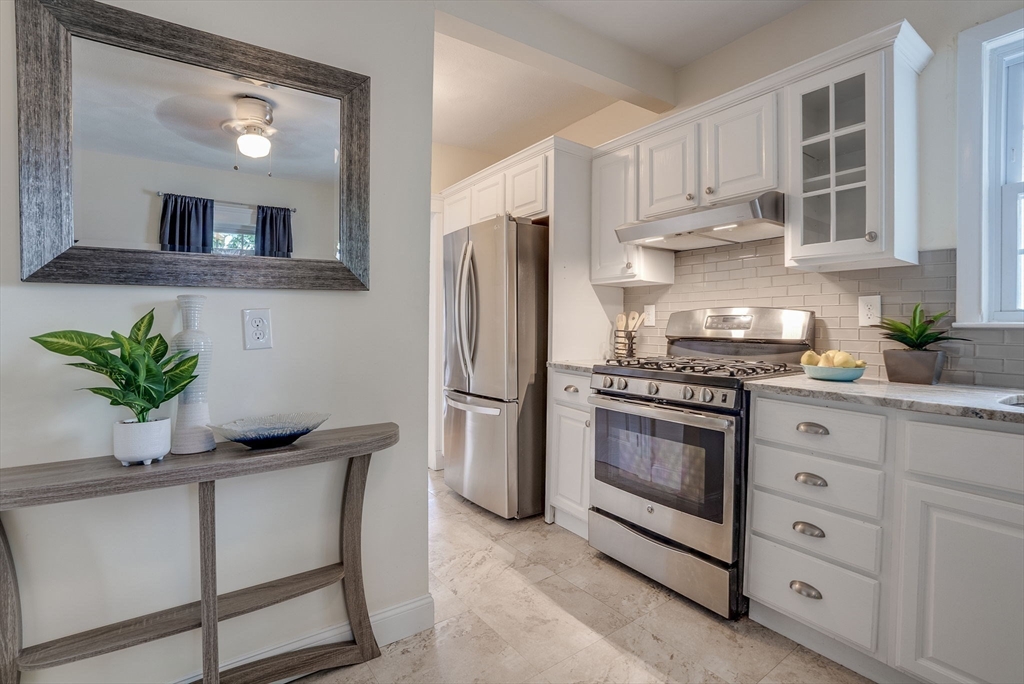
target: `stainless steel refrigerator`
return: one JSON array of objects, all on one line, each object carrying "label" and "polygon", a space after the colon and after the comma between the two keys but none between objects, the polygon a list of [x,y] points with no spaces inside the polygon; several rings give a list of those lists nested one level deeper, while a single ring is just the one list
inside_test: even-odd
[{"label": "stainless steel refrigerator", "polygon": [[502,216],[444,235],[444,478],[447,485],[463,497],[505,518],[527,517],[542,512],[544,504],[548,277],[548,226]]}]

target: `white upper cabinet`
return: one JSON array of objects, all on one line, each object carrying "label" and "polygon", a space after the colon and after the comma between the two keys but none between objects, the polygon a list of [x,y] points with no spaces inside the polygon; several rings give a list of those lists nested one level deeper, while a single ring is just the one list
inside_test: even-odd
[{"label": "white upper cabinet", "polygon": [[641,141],[639,145],[639,174],[638,213],[640,219],[646,219],[695,207],[698,205],[698,156],[697,125],[692,123],[663,132]]},{"label": "white upper cabinet", "polygon": [[777,151],[776,94],[773,92],[729,108],[708,117],[701,127],[704,144],[701,190],[703,204],[711,204],[776,188],[778,184],[778,155]]},{"label": "white upper cabinet", "polygon": [[471,193],[470,188],[466,190],[444,198],[443,219],[443,233],[447,234],[465,227],[471,225],[470,199]]},{"label": "white upper cabinet", "polygon": [[547,207],[547,155],[541,155],[517,165],[505,173],[505,209],[515,217],[529,217],[546,213]]},{"label": "white upper cabinet", "polygon": [[499,216],[505,215],[505,175],[499,173],[476,184],[471,189],[471,224]]},{"label": "white upper cabinet", "polygon": [[619,226],[636,220],[637,212],[636,173],[637,147],[631,146],[594,160],[592,168],[592,204],[591,281],[595,284],[623,286],[638,286],[656,284],[672,284],[674,280],[674,254],[670,251],[643,248],[619,243],[615,230]]},{"label": "white upper cabinet", "polygon": [[844,63],[789,85],[786,90],[789,158],[786,243],[787,266],[808,270],[825,271],[907,265],[918,263],[917,78],[933,53],[907,23],[901,24],[893,45]]}]

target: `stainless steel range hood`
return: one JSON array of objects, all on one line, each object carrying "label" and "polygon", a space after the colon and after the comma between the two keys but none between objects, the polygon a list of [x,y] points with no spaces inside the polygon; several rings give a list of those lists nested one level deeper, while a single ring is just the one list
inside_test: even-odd
[{"label": "stainless steel range hood", "polygon": [[782,236],[784,225],[784,194],[773,190],[750,200],[731,204],[689,211],[682,214],[650,221],[626,224],[616,229],[617,239],[624,244],[637,244],[650,247],[677,251],[728,244],[732,244]]}]

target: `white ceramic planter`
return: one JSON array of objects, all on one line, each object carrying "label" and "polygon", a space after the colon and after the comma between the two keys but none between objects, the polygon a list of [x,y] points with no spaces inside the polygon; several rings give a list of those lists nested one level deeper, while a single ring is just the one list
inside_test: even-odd
[{"label": "white ceramic planter", "polygon": [[171,423],[167,417],[142,423],[132,420],[113,423],[113,443],[114,457],[126,467],[137,462],[148,466],[155,460],[160,461],[170,451],[171,439]]}]

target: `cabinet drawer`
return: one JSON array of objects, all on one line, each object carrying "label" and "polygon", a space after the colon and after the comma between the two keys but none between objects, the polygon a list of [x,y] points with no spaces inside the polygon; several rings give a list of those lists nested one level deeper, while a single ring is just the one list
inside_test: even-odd
[{"label": "cabinet drawer", "polygon": [[557,402],[585,408],[589,411],[589,405],[586,397],[591,393],[590,386],[590,376],[559,372],[549,370],[550,378],[550,391],[549,398]]},{"label": "cabinet drawer", "polygon": [[829,408],[758,398],[755,403],[753,412],[755,437],[880,464],[883,460],[885,432],[885,417],[881,416]]},{"label": "cabinet drawer", "polygon": [[[808,501],[825,504],[841,509],[878,518],[882,512],[883,472],[763,445],[758,443],[754,445],[753,483],[797,496]],[[810,476],[817,476],[825,481],[826,486],[816,486],[796,480],[800,473],[807,474],[800,478],[807,481],[814,481]]]},{"label": "cabinet drawer", "polygon": [[906,462],[905,467],[908,472],[936,476],[970,484],[974,484],[1024,494],[1024,434],[1014,434],[928,423],[907,421],[905,425]]},{"label": "cabinet drawer", "polygon": [[[781,610],[803,621],[870,651],[875,651],[879,588],[878,582],[758,537],[751,537],[747,577],[747,595]],[[817,592],[818,598],[810,598],[799,593],[794,588],[793,582],[803,583],[804,590],[809,593]]]},{"label": "cabinet drawer", "polygon": [[[859,521],[806,504],[794,501],[760,491],[755,491],[752,502],[752,531],[772,536],[829,558],[840,561],[872,573],[877,573],[880,564],[881,530],[879,526]],[[824,536],[816,536],[804,532],[819,533]]]}]

